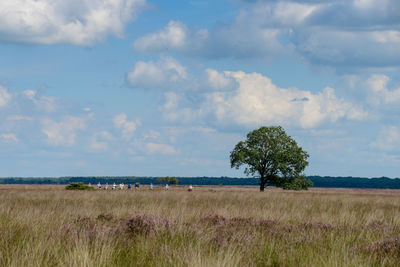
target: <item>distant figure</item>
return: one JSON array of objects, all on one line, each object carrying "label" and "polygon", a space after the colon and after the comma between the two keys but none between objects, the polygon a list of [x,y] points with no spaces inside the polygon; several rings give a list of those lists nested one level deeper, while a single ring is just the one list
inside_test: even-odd
[{"label": "distant figure", "polygon": [[123,190],[124,188],[124,184],[122,183],[121,182],[119,186],[120,190]]},{"label": "distant figure", "polygon": [[151,182],[150,186],[150,190],[153,190],[153,184]]},{"label": "distant figure", "polygon": [[168,184],[166,184],[165,189],[166,190],[170,189],[169,188]]},{"label": "distant figure", "polygon": [[130,182],[128,185],[128,186],[129,191],[132,187],[132,184]]},{"label": "distant figure", "polygon": [[139,189],[140,184],[137,182],[135,184],[135,189]]},{"label": "distant figure", "polygon": [[102,186],[100,182],[99,181],[97,185],[98,189],[101,189]]},{"label": "distant figure", "polygon": [[191,184],[188,189],[189,192],[193,191],[193,188]]},{"label": "distant figure", "polygon": [[108,181],[105,185],[105,190],[108,190],[109,184],[108,186]]},{"label": "distant figure", "polygon": [[91,183],[89,181],[88,186],[91,186]]},{"label": "distant figure", "polygon": [[116,184],[114,182],[112,189],[115,190],[116,190]]}]

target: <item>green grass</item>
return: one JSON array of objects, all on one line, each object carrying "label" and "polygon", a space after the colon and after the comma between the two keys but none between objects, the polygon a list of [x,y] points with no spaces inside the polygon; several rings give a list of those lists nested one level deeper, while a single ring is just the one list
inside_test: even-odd
[{"label": "green grass", "polygon": [[268,189],[261,194],[256,187],[196,187],[194,192],[188,192],[181,188],[172,188],[168,191],[143,189],[127,191],[67,191],[61,186],[0,186],[0,266],[7,266],[398,266],[400,261],[400,192],[395,190],[333,190],[312,189],[306,192],[297,192]]}]

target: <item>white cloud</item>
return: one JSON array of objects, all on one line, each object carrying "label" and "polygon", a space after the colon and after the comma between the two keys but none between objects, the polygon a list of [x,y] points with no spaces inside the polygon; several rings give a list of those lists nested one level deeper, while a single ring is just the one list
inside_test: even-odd
[{"label": "white cloud", "polygon": [[57,122],[47,118],[42,120],[43,127],[42,131],[47,137],[50,144],[57,146],[71,146],[75,144],[76,134],[77,131],[81,131],[86,129],[86,124],[85,119],[79,117],[69,116],[65,116],[63,120]]},{"label": "white cloud", "polygon": [[3,142],[8,143],[18,143],[19,141],[19,140],[16,135],[17,134],[12,133],[8,133],[6,134],[1,134],[0,136],[0,140],[1,138]]},{"label": "white cloud", "polygon": [[269,78],[257,73],[247,74],[243,72],[225,72],[239,82],[239,87],[233,92],[219,92],[213,93],[208,96],[209,101],[208,106],[215,108],[215,115],[220,122],[229,121],[233,121],[240,125],[257,126],[263,124],[272,124],[295,125],[305,128],[312,128],[326,121],[334,122],[342,118],[353,120],[359,120],[364,118],[366,114],[362,110],[343,100],[336,97],[334,89],[330,88],[326,88],[320,93],[314,94],[309,91],[304,91],[293,88],[286,89],[280,88],[273,84]]},{"label": "white cloud", "polygon": [[164,87],[174,83],[178,82],[187,78],[186,69],[181,64],[171,57],[162,57],[159,61],[155,62],[151,61],[147,62],[140,61],[136,63],[134,67],[127,75],[127,81],[130,86],[137,88],[146,88]]},{"label": "white cloud", "polygon": [[[160,108],[165,118],[172,121],[189,122],[196,118],[203,118],[213,115],[219,125],[226,125],[233,124],[254,127],[264,124],[278,124],[288,126],[299,126],[303,128],[313,128],[325,122],[335,122],[341,119],[352,120],[362,120],[368,115],[360,108],[336,96],[334,89],[327,87],[322,92],[316,93],[295,88],[286,89],[277,87],[269,78],[257,73],[245,73],[241,71],[233,72],[226,71],[222,73],[217,73],[208,69],[208,73],[214,73],[209,77],[217,79],[215,88],[223,88],[219,90],[206,91],[203,95],[204,100],[195,107],[190,103],[184,104],[184,96],[173,92],[165,93],[166,101],[164,106]],[[232,79],[236,85],[229,90],[219,85],[221,76],[225,79]]]},{"label": "white cloud", "polygon": [[395,151],[400,150],[400,128],[399,128],[395,126],[386,126],[388,127],[383,127],[380,132],[376,141],[371,144],[374,148],[385,151]]},{"label": "white cloud", "polygon": [[368,101],[372,104],[378,105],[382,104],[399,103],[400,101],[400,88],[392,90],[387,89],[387,85],[390,80],[389,76],[383,75],[373,75],[367,79],[366,84],[369,90]]},{"label": "white cloud", "polygon": [[8,92],[7,88],[0,86],[0,107],[6,106],[10,101],[12,97],[10,93]]},{"label": "white cloud", "polygon": [[[138,39],[134,43],[134,47],[137,51],[144,52],[158,52],[176,50],[191,55],[202,56],[210,58],[233,57],[238,58],[249,57],[256,57],[263,55],[277,53],[279,54],[286,53],[289,48],[282,46],[278,40],[281,33],[279,29],[274,28],[262,29],[258,23],[261,21],[252,20],[251,16],[246,16],[242,13],[230,24],[221,24],[211,29],[189,30],[184,24],[172,21],[162,30],[155,33],[152,33]],[[173,43],[171,39],[177,40],[168,32],[172,24],[182,32],[180,40]]]},{"label": "white cloud", "polygon": [[94,150],[107,150],[109,141],[113,140],[114,138],[112,134],[106,131],[103,131],[96,133],[91,137],[90,142],[90,147]]},{"label": "white cloud", "polygon": [[182,48],[185,44],[186,39],[187,35],[187,27],[182,23],[178,21],[170,21],[166,27],[158,32],[149,34],[142,37],[136,40],[133,45],[134,49],[139,52],[146,52],[163,51],[176,48]]},{"label": "white cloud", "polygon": [[136,17],[138,12],[146,6],[146,0],[43,0],[39,1],[33,0],[2,0],[0,3],[0,41],[45,44],[68,43],[78,45],[90,45],[96,42],[103,40],[110,35],[121,37],[123,36],[125,26],[128,22]]},{"label": "white cloud", "polygon": [[150,154],[156,154],[156,153],[160,154],[169,155],[176,154],[177,152],[175,148],[171,146],[166,144],[154,143],[147,143],[145,147],[146,148],[146,152]]},{"label": "white cloud", "polygon": [[122,113],[117,115],[113,118],[114,126],[122,132],[122,138],[126,140],[132,139],[131,138],[137,127],[135,122],[127,120],[127,115],[124,113]]},{"label": "white cloud", "polygon": [[55,97],[45,96],[38,95],[37,91],[31,90],[25,90],[27,91],[23,91],[23,95],[29,99],[34,103],[37,108],[48,112],[52,112],[56,110],[57,108],[56,102],[56,98]]},{"label": "white cloud", "polygon": [[234,79],[228,74],[224,72],[221,73],[213,69],[206,69],[206,77],[208,85],[212,88],[216,90],[220,90],[229,89],[236,85]]}]

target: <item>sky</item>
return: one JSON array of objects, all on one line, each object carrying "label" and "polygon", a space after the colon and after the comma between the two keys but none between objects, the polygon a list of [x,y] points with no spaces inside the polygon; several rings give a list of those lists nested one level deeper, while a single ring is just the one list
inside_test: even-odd
[{"label": "sky", "polygon": [[0,9],[0,177],[91,176],[221,176],[244,177],[243,170],[230,169],[229,155],[237,142],[245,139],[247,133],[262,126],[281,125],[311,157],[304,174],[327,176],[400,177],[400,2],[396,0],[206,0],[181,1],[137,0],[1,0]]}]

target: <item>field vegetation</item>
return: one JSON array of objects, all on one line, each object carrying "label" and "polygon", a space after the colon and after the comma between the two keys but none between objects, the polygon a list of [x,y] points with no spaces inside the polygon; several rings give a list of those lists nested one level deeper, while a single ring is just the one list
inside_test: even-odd
[{"label": "field vegetation", "polygon": [[400,259],[400,192],[395,190],[314,189],[298,192],[269,188],[262,192],[256,187],[195,187],[194,192],[187,192],[183,187],[172,187],[167,191],[157,188],[151,191],[146,188],[125,191],[115,190],[71,191],[62,186],[49,186],[1,185],[0,190],[0,266],[7,266],[398,266]]}]

